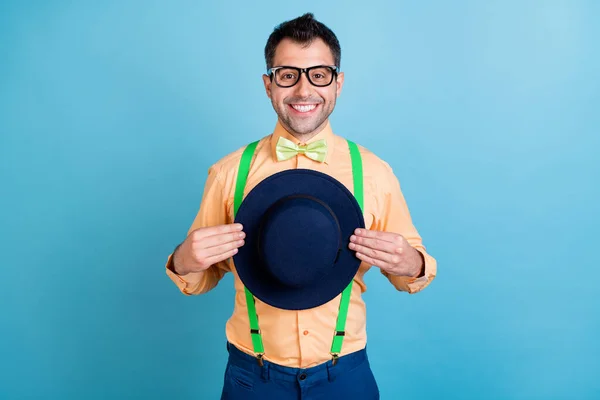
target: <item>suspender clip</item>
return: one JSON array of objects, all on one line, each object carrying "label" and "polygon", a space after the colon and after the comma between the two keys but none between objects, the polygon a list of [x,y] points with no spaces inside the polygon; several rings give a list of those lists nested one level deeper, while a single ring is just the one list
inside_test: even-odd
[{"label": "suspender clip", "polygon": [[262,367],[264,366],[263,359],[264,354],[262,353],[258,353],[257,355],[256,353],[257,362],[260,367]]},{"label": "suspender clip", "polygon": [[331,353],[332,355],[332,364],[334,367],[337,363],[339,356],[339,354],[337,353]]}]

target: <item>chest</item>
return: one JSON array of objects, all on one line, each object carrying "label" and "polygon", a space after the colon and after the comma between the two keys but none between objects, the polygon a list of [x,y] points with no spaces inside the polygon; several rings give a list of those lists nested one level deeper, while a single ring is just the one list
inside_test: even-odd
[{"label": "chest", "polygon": [[[340,182],[352,193],[354,193],[354,181],[352,163],[349,155],[341,154],[337,153],[334,162],[329,164],[316,162],[305,157],[301,156],[282,162],[274,162],[267,157],[256,157],[249,171],[244,191],[244,197],[255,187],[262,181],[275,173],[290,169],[309,169],[318,171],[326,174],[334,178]],[[363,174],[363,184],[364,210],[363,214],[365,221],[365,225],[368,229],[373,225],[376,213],[377,198],[376,197],[376,189],[374,179],[367,174]],[[233,206],[234,200],[235,188],[234,186],[228,195],[227,208],[227,215],[229,222],[233,222],[234,218]]]}]

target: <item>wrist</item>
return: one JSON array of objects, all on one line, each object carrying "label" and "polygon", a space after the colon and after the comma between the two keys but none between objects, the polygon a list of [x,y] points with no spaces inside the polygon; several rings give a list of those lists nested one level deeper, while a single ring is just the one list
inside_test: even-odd
[{"label": "wrist", "polygon": [[415,256],[417,268],[415,268],[415,272],[412,275],[412,277],[417,278],[423,277],[425,274],[425,262],[424,255],[419,251],[413,248],[414,253],[416,253]]},{"label": "wrist", "polygon": [[176,274],[182,276],[186,275],[189,273],[183,266],[179,256],[180,256],[179,251],[181,245],[179,245],[174,251],[172,255],[169,263],[167,267],[169,269]]}]

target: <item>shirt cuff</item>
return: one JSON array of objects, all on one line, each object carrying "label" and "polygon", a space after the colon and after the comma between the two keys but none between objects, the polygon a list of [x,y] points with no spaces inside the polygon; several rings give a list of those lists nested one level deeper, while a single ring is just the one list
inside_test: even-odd
[{"label": "shirt cuff", "polygon": [[434,278],[436,274],[437,267],[435,259],[424,252],[417,249],[423,255],[424,265],[424,276],[418,278],[407,276],[400,276],[392,275],[382,270],[381,271],[388,279],[397,290],[407,292],[411,294],[417,293],[429,285]]},{"label": "shirt cuff", "polygon": [[172,267],[171,263],[173,254],[171,254],[168,259],[166,265],[166,272],[169,277],[177,286],[181,292],[187,295],[192,295],[198,288],[206,272],[206,271],[197,272],[193,272],[189,273],[184,276],[175,273]]}]

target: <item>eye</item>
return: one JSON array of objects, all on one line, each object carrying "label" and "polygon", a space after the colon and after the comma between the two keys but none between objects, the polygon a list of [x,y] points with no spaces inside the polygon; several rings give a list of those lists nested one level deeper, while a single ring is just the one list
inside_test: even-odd
[{"label": "eye", "polygon": [[294,83],[298,78],[298,72],[294,69],[287,68],[283,68],[276,71],[276,80],[281,83],[287,85]]},{"label": "eye", "polygon": [[327,82],[331,77],[331,71],[326,68],[318,68],[312,71],[311,72],[311,77],[312,81],[316,82],[321,83]]}]

